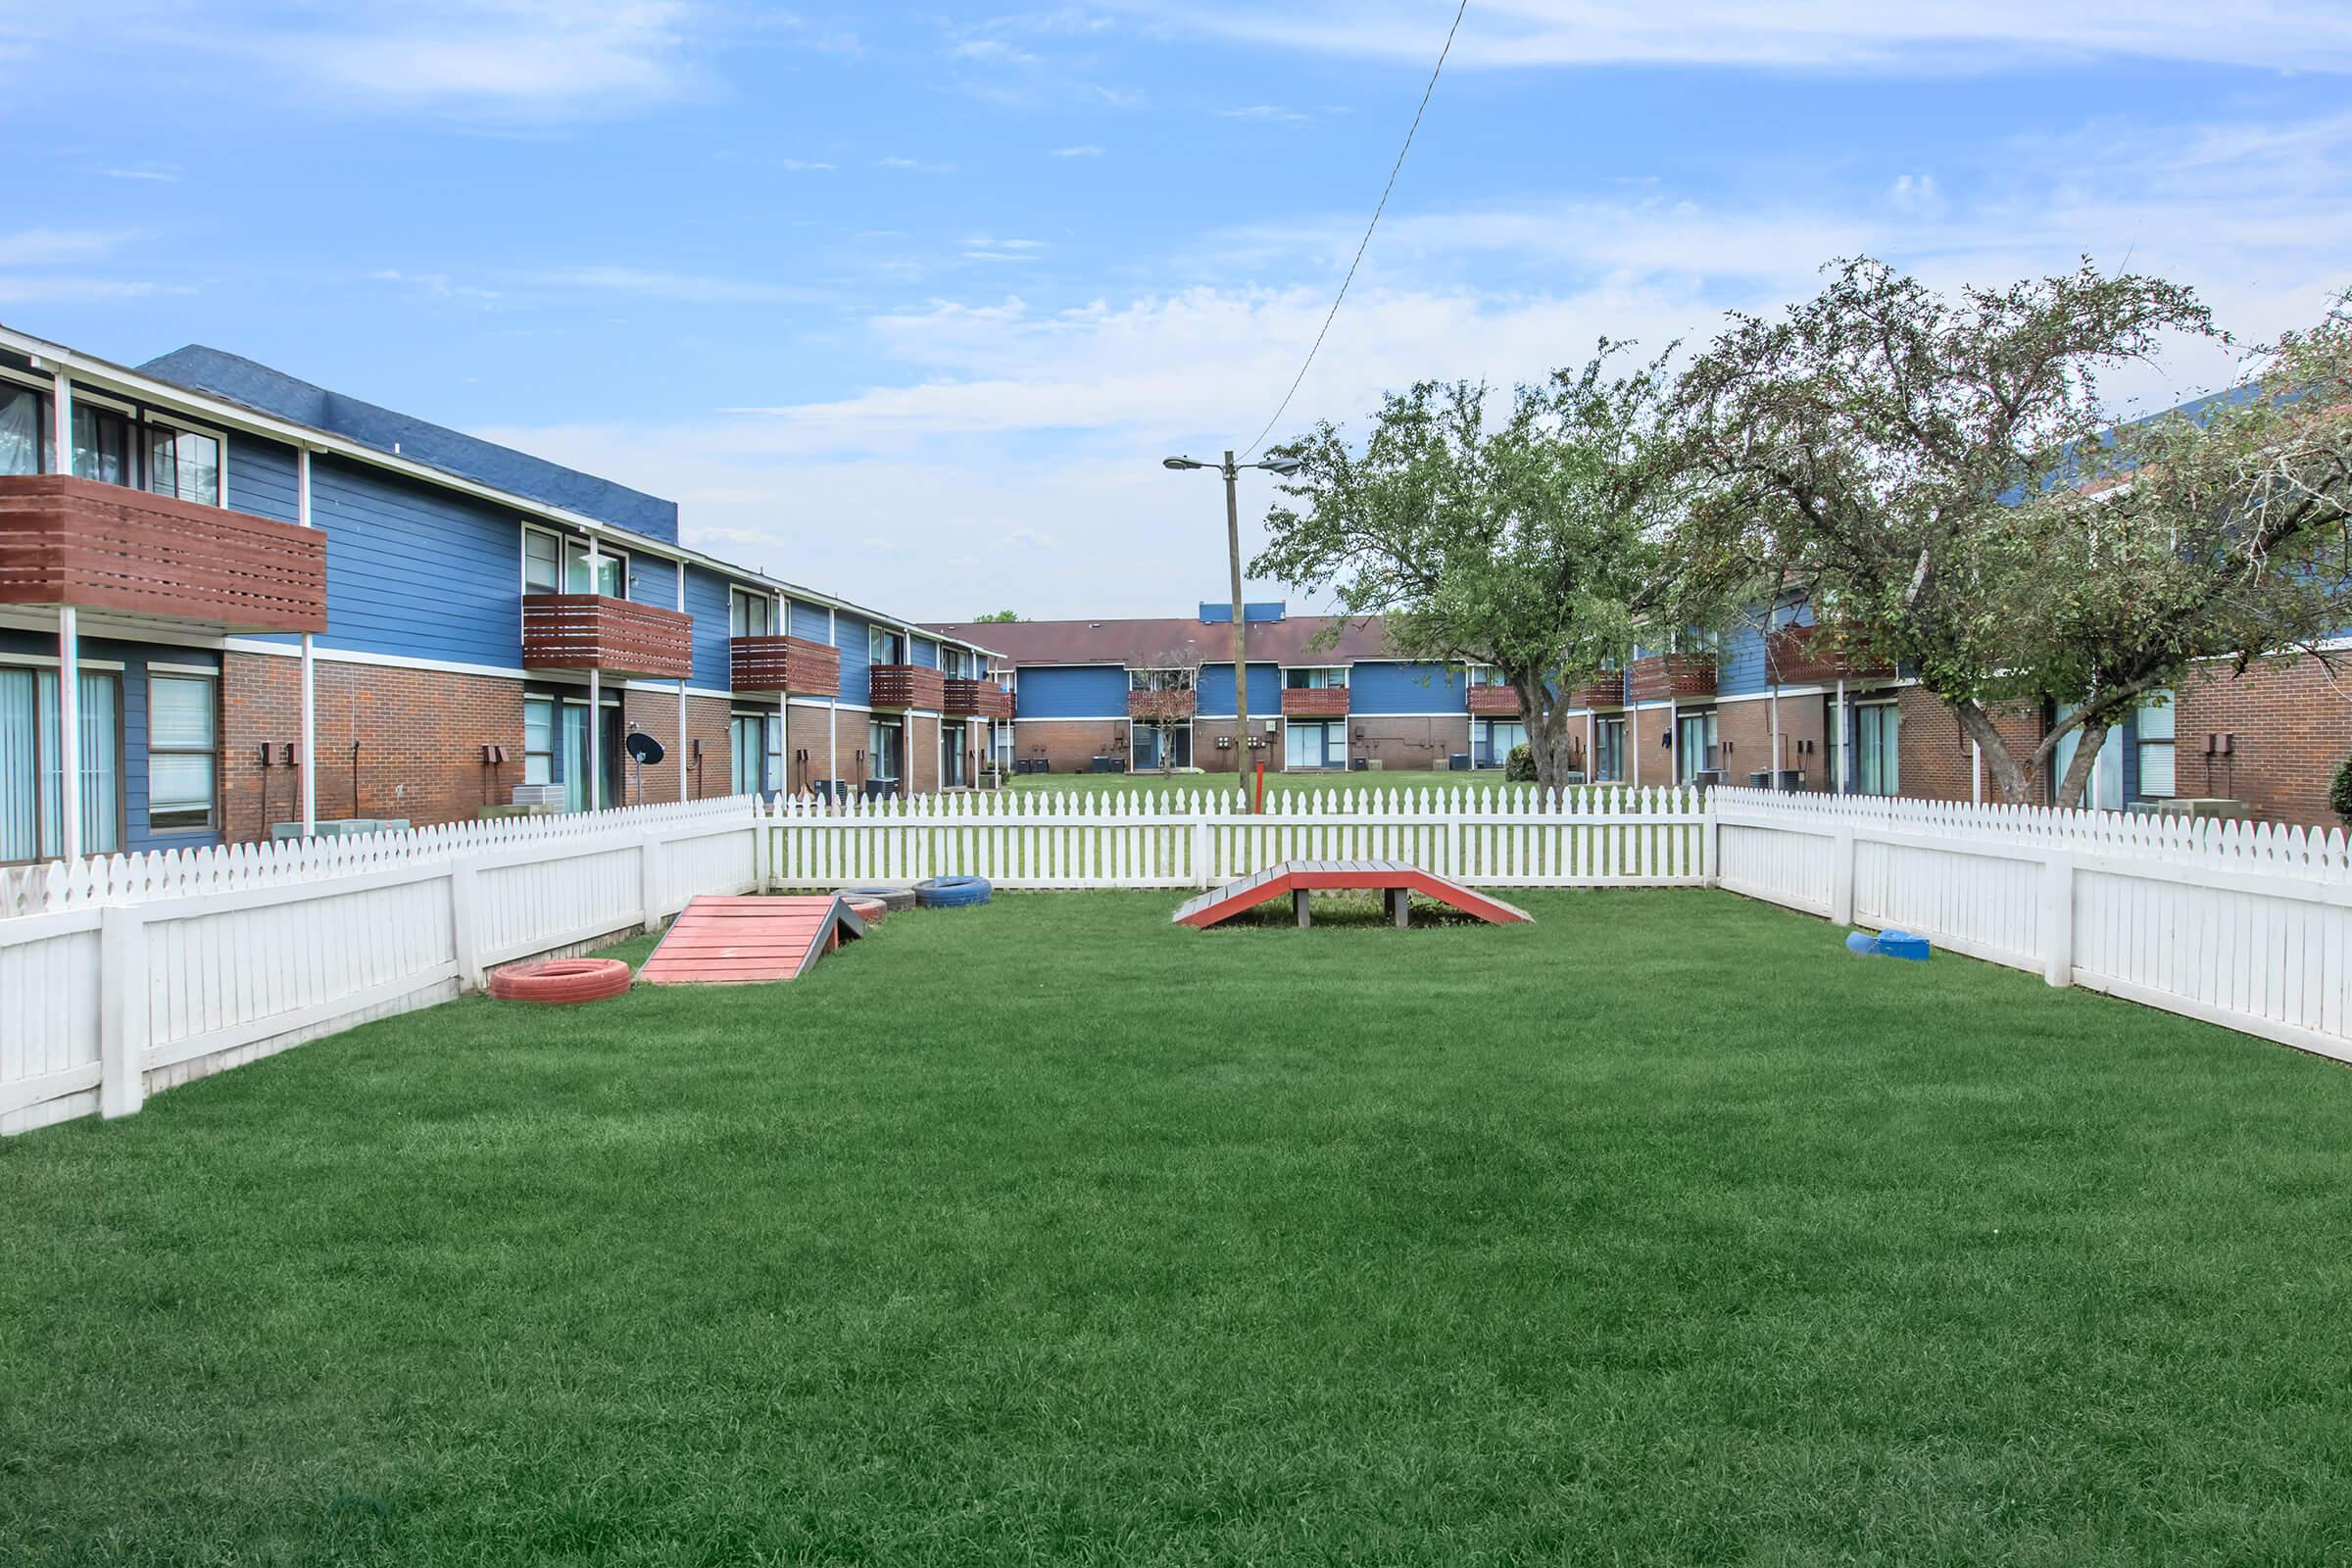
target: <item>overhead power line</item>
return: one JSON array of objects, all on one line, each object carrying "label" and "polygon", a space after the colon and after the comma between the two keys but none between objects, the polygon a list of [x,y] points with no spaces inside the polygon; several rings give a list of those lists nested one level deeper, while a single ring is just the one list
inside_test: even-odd
[{"label": "overhead power line", "polygon": [[1416,112],[1360,243],[1311,348],[1280,405],[1242,456],[1253,455],[1285,414],[1319,352],[1364,256],[1427,109],[1467,8],[1468,0],[1461,0]]}]

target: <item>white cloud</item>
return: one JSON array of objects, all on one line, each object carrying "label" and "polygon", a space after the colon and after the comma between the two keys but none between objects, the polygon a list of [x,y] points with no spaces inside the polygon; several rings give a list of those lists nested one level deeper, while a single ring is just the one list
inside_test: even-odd
[{"label": "white cloud", "polygon": [[110,168],[99,171],[103,177],[130,181],[163,182],[178,182],[182,176],[179,166],[143,165],[134,167]]},{"label": "white cloud", "polygon": [[877,160],[880,167],[899,171],[931,173],[952,173],[956,166],[951,163],[933,163],[901,156],[888,156]]},{"label": "white cloud", "polygon": [[1302,122],[1308,118],[1304,114],[1282,106],[1262,104],[1214,111],[1220,118],[1249,119],[1288,122]]},{"label": "white cloud", "polygon": [[1090,158],[1103,156],[1104,150],[1102,146],[1089,143],[1052,149],[1049,155],[1057,158]]},{"label": "white cloud", "polygon": [[85,303],[115,301],[192,292],[189,288],[142,280],[114,280],[68,276],[0,275],[0,303]]},{"label": "white cloud", "polygon": [[36,227],[0,235],[0,266],[39,266],[83,263],[107,257],[130,236],[121,231]]},{"label": "white cloud", "polygon": [[779,167],[789,172],[823,172],[836,170],[836,166],[828,162],[804,160],[788,158],[779,161]]},{"label": "white cloud", "polygon": [[632,295],[674,303],[722,305],[806,303],[830,298],[825,291],[797,285],[664,271],[621,266],[589,266],[558,268],[521,274],[524,281],[541,287]]},{"label": "white cloud", "polygon": [[309,14],[298,26],[222,28],[210,43],[273,63],[309,91],[342,104],[538,118],[611,115],[676,98],[696,82],[689,38],[698,13],[683,0],[423,0],[399,7],[356,7]]},{"label": "white cloud", "polygon": [[[1730,0],[1660,6],[1653,0],[1491,0],[1473,7],[1454,44],[1449,64],[1466,68],[1622,64],[1716,65],[1848,72],[1944,73],[2003,65],[2041,65],[2126,56],[2300,72],[2352,72],[2352,11],[2334,0],[2273,0],[2258,6],[2214,5],[2202,0],[2129,0],[2099,8],[2051,5],[2044,0],[1786,0],[1767,6]],[[1284,7],[1216,3],[1168,6],[1163,0],[1108,0],[1159,28],[1323,53],[1428,64],[1436,55],[1451,15],[1413,0],[1323,0]]]}]

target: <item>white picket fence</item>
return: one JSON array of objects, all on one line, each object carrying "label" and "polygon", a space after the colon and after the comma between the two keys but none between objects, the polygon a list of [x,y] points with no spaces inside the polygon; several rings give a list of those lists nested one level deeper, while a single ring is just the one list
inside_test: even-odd
[{"label": "white picket fence", "polygon": [[1547,798],[1531,788],[1409,788],[1286,792],[1267,799],[1263,814],[1251,814],[1234,792],[1175,789],[1115,795],[1063,792],[934,796],[833,808],[808,800],[779,800],[768,816],[770,878],[782,888],[840,888],[974,874],[1010,889],[1205,888],[1290,858],[1396,858],[1464,882],[1491,887],[1701,886],[1710,875],[1709,821],[1702,795],[1687,791],[1595,789]]},{"label": "white picket fence", "polygon": [[384,834],[347,840],[96,858],[17,876],[7,892],[24,912],[0,920],[0,1136],[89,1113],[128,1114],[150,1094],[368,1019],[448,999],[498,962],[579,950],[615,934],[653,926],[699,892],[747,892],[759,885],[759,802],[746,798]]},{"label": "white picket fence", "polygon": [[1972,806],[1904,800],[1861,801],[1722,789],[1709,799],[1718,842],[1717,886],[1849,924],[1914,931],[1952,951],[2240,1030],[2340,1059],[2352,1060],[2352,867],[2342,832],[2073,810]]},{"label": "white picket fence", "polygon": [[1720,791],[1592,790],[1546,798],[1530,789],[1405,788],[1282,794],[1254,816],[1226,791],[968,795],[843,806],[745,798],[321,842],[94,859],[11,873],[0,884],[0,1135],[98,1111],[134,1111],[148,1094],[365,1020],[452,997],[497,962],[579,949],[659,922],[699,893],[853,886],[972,873],[1010,889],[1204,888],[1289,858],[1396,858],[1482,887],[1719,887],[1848,923],[1914,930],[1950,949],[2352,1061],[2352,867],[2343,835],[2079,812]]}]

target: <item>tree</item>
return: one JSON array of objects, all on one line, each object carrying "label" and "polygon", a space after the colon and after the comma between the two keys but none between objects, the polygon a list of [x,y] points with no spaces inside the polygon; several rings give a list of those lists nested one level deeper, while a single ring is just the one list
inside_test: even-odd
[{"label": "tree", "polygon": [[980,615],[975,618],[974,624],[1003,624],[1019,623],[1027,618],[1013,611],[1004,610]]},{"label": "tree", "polygon": [[2029,799],[2028,768],[2043,765],[2067,733],[2091,721],[2088,709],[2054,727],[2023,759],[2012,753],[1992,716],[2000,706],[2089,696],[2081,660],[2059,660],[2048,514],[2017,502],[2048,493],[2113,424],[2098,400],[2097,373],[2120,362],[2147,357],[2172,333],[2219,337],[2189,289],[2138,274],[2102,275],[2090,267],[1999,290],[1966,289],[1952,302],[1872,259],[1839,262],[1828,288],[1775,321],[1740,314],[1682,376],[1671,403],[1681,466],[1698,483],[1673,543],[1678,594],[1716,604],[1787,581],[1803,587],[1831,636],[1856,652],[1896,662],[1953,709],[2004,800]]},{"label": "tree", "polygon": [[1658,362],[1613,377],[1609,367],[1621,346],[1605,342],[1584,368],[1514,390],[1503,421],[1490,428],[1486,386],[1424,382],[1385,400],[1359,452],[1328,421],[1277,452],[1302,464],[1266,518],[1268,541],[1251,571],[1306,591],[1332,591],[1343,616],[1382,615],[1390,641],[1403,658],[1489,664],[1501,671],[1520,698],[1540,786],[1555,789],[1575,761],[1567,719],[1570,689],[1632,643],[1635,600],[1646,582],[1667,497],[1657,415],[1664,388]]},{"label": "tree", "polygon": [[2079,799],[2105,735],[2152,692],[2177,686],[2199,661],[2229,660],[2239,673],[2257,659],[2335,661],[2331,645],[2352,615],[2352,297],[2346,297],[2310,332],[2293,333],[2254,355],[2246,382],[2211,400],[2118,428],[2082,458],[2076,483],[2051,485],[2023,504],[2042,566],[2031,658],[2051,697],[2078,706],[2082,738],[2056,799],[2069,806]]},{"label": "tree", "polygon": [[1199,644],[1190,640],[1152,657],[1147,663],[1131,668],[1130,720],[1155,733],[1160,773],[1168,774],[1174,771],[1174,752],[1171,742],[1176,730],[1191,728],[1196,711],[1199,675],[1203,654]]}]

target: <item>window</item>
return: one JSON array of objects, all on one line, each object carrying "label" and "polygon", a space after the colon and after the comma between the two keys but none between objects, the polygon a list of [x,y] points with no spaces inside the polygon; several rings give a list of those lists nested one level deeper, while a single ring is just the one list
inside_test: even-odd
[{"label": "window", "polygon": [[1465,667],[1465,684],[1471,688],[1484,689],[1503,688],[1510,684],[1506,675],[1496,666],[1486,664],[1470,664]]},{"label": "window", "polygon": [[1190,691],[1195,688],[1195,671],[1188,668],[1129,669],[1131,692],[1153,692]]},{"label": "window", "polygon": [[965,748],[966,726],[958,722],[943,722],[940,727],[939,782],[942,788],[967,787],[970,781],[965,775]]},{"label": "window", "polygon": [[161,423],[150,423],[146,428],[146,487],[152,492],[194,503],[220,506],[220,443],[217,437]]},{"label": "window", "polygon": [[119,485],[131,485],[134,474],[129,416],[118,411],[75,401],[72,410],[74,472],[78,476]]},{"label": "window", "polygon": [[2151,695],[2150,706],[2141,709],[2134,716],[2138,762],[2138,795],[2144,799],[2166,799],[2176,794],[2176,710],[2171,691]]},{"label": "window", "polygon": [[555,729],[554,701],[546,698],[533,698],[524,701],[524,784],[543,785],[554,781]]},{"label": "window", "polygon": [[49,400],[34,390],[0,381],[0,475],[37,474],[47,468]]},{"label": "window", "polygon": [[526,528],[523,533],[524,591],[529,594],[562,592],[577,594],[594,593],[611,597],[625,597],[626,554],[599,549],[594,587],[590,585],[587,543],[582,539],[563,538],[542,529]]},{"label": "window", "polygon": [[1899,794],[1898,710],[1893,704],[1875,704],[1854,708],[1854,772],[1850,783],[1852,793],[1890,796]]},{"label": "window", "polygon": [[773,599],[766,595],[735,588],[730,594],[730,635],[737,637],[761,637],[775,634],[774,614],[775,605]]},{"label": "window", "polygon": [[534,529],[525,529],[523,535],[524,589],[526,593],[555,593],[561,591],[560,542],[557,536]]},{"label": "window", "polygon": [[903,749],[903,728],[899,720],[876,718],[869,722],[869,778],[896,780],[902,778]]},{"label": "window", "polygon": [[869,660],[874,664],[902,664],[907,662],[906,638],[900,632],[877,626],[869,628]]},{"label": "window", "polygon": [[[0,860],[29,860],[63,854],[61,737],[58,674],[52,669],[0,665]],[[84,854],[110,854],[120,850],[120,682],[115,674],[83,672],[77,686],[81,754],[77,770]]]},{"label": "window", "polygon": [[975,676],[972,656],[968,650],[942,645],[941,665],[945,677],[956,679],[969,679]]},{"label": "window", "polygon": [[1345,689],[1348,685],[1348,670],[1346,666],[1324,667],[1293,667],[1285,670],[1285,685],[1287,689],[1301,690]]},{"label": "window", "polygon": [[154,674],[149,680],[149,825],[154,832],[209,828],[215,825],[217,763],[217,682],[210,676]]},{"label": "window", "polygon": [[1295,722],[1287,725],[1285,764],[1287,768],[1303,769],[1345,768],[1347,764],[1347,725],[1343,722]]},{"label": "window", "polygon": [[1685,785],[1695,783],[1698,772],[1717,767],[1717,715],[1711,710],[1703,713],[1678,715],[1677,724],[1676,755],[1676,782]]},{"label": "window", "polygon": [[1165,725],[1139,722],[1131,724],[1131,766],[1138,771],[1188,767],[1192,765],[1192,729],[1189,722]]},{"label": "window", "polygon": [[1625,775],[1625,720],[1621,718],[1602,718],[1594,720],[1594,782],[1623,782]]}]

